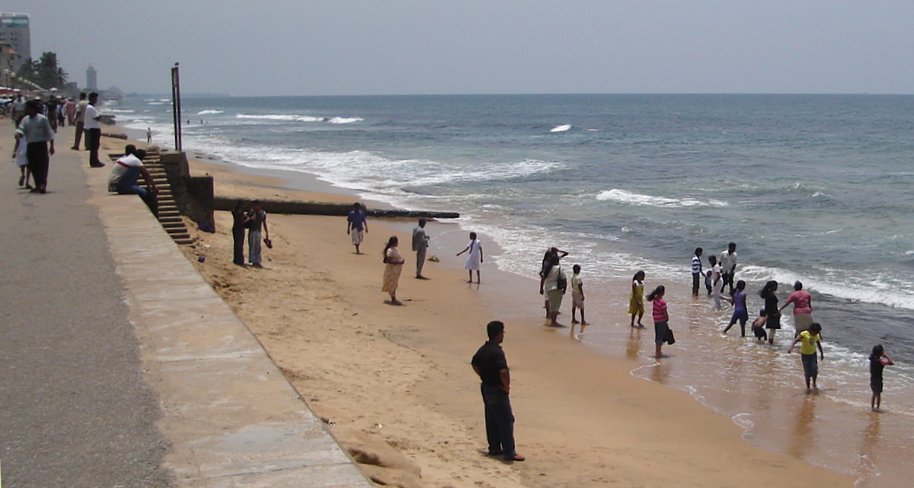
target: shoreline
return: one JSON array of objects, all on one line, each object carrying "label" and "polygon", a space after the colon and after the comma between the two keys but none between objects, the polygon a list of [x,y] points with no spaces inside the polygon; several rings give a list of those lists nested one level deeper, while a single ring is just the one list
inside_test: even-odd
[{"label": "shoreline", "polygon": [[[535,289],[535,281],[531,279],[522,279],[518,276],[507,272],[497,271],[492,270],[490,265],[490,269],[484,268],[484,283],[483,288],[489,290],[491,285],[496,285],[505,289],[484,295],[480,298],[477,294],[474,299],[471,295],[471,299],[481,301],[485,309],[490,310],[517,310],[514,312],[508,312],[504,318],[509,321],[517,320],[519,325],[525,326],[530,324],[530,327],[523,327],[524,335],[532,335],[531,341],[543,341],[539,338],[544,332],[552,336],[565,331],[572,332],[572,334],[568,334],[573,337],[573,331],[566,329],[560,329],[556,331],[549,329],[545,330],[536,320],[531,318],[528,307],[535,307],[537,311],[542,305],[542,299],[536,294],[535,290],[531,293],[527,285],[532,282]],[[582,354],[588,357],[587,364],[592,368],[602,369],[607,363],[613,364],[613,369],[617,369],[616,375],[620,374],[627,379],[624,380],[617,377],[616,380],[626,382],[637,382],[638,377],[631,372],[634,368],[636,370],[645,365],[639,365],[628,360],[619,360],[619,358],[614,358],[612,354],[607,355],[599,351],[597,347],[585,347],[584,350],[588,352]],[[707,407],[702,405],[686,393],[675,389],[667,389],[658,384],[646,383],[669,392],[680,397],[675,401],[680,402],[684,401],[700,408],[708,414],[713,415],[715,419],[712,423],[725,424],[727,427],[715,426],[730,431],[731,442],[740,444],[744,448],[756,452],[757,448],[752,447],[742,439],[740,431],[732,421],[725,417],[721,419],[719,414],[713,412]],[[472,345],[460,355],[453,358],[462,366],[467,360],[468,356],[479,345],[475,342],[481,343],[480,337],[484,338],[484,334],[480,335],[484,322],[474,327],[473,339],[470,341]],[[456,284],[463,281],[461,278],[458,282],[458,277],[463,278],[463,272],[459,267],[459,260],[442,259],[442,264],[451,269],[446,273],[449,277],[453,275],[453,279],[449,279],[454,283],[449,287],[460,286]],[[506,342],[505,346],[509,359],[516,372],[518,368],[516,365],[517,359],[512,359],[518,354],[512,351],[512,340],[517,332],[513,330],[519,327],[508,322],[509,331],[513,331],[510,339]],[[469,404],[467,407],[475,414],[469,419],[469,428],[478,430],[481,423],[481,419],[475,419],[475,415],[479,409],[478,404],[478,399],[474,397],[468,400]],[[575,340],[570,341],[564,341],[559,345],[554,346],[566,351],[572,356],[581,354],[580,344]],[[519,449],[530,457],[531,452],[529,448],[525,448],[524,436],[520,433],[531,427],[519,419],[517,427],[518,431]],[[222,167],[216,168],[220,163],[208,162],[201,162],[197,161],[192,163],[192,168],[197,167],[212,174],[216,172],[216,169],[225,170],[229,173],[232,171]],[[454,251],[459,250],[463,246],[462,238],[456,236],[463,232],[458,226],[454,226],[455,230],[449,230],[445,234],[454,234],[454,238],[450,241],[458,245]],[[262,195],[263,190],[256,184],[254,185],[237,185],[234,187],[240,187],[250,192],[251,195]],[[403,237],[406,230],[410,229],[412,224],[407,224],[402,223],[394,223],[391,227],[391,231],[397,231]],[[309,224],[315,224],[322,219],[317,218],[305,217],[300,218],[295,217],[290,219],[278,218],[282,221],[289,220],[297,220],[301,222],[309,222]],[[625,295],[627,283],[622,281],[609,295]],[[505,307],[506,304],[514,303],[517,304],[519,300],[518,295],[525,295],[530,296],[529,300],[524,300],[524,307]],[[435,229],[432,233],[434,241],[451,239],[449,237],[438,235],[438,224],[432,224],[430,228]],[[616,311],[612,314],[615,323],[628,319],[627,315],[619,312],[617,307],[612,307]],[[352,201],[352,197],[342,197],[332,194],[322,194],[330,199],[343,198],[345,202]],[[276,181],[270,181],[266,185],[266,191],[276,191],[277,185]],[[408,273],[404,272],[404,276],[401,280],[401,284],[406,290],[406,286],[413,284],[408,282],[409,278]],[[484,444],[484,439],[477,434],[473,438],[473,442],[478,445]],[[226,184],[222,180],[226,177],[226,173],[221,176],[216,175],[217,186]],[[593,303],[592,297],[599,297],[600,294],[589,290],[588,295],[590,301],[587,303]],[[341,224],[337,224],[338,229],[334,229],[333,232],[341,232],[345,224],[344,218]],[[483,241],[488,244],[487,249],[487,255],[493,255],[493,251],[488,249],[491,245],[489,240]],[[589,309],[590,322],[595,322],[594,317],[594,310]],[[521,417],[519,402],[515,406],[515,414]],[[377,281],[379,277],[374,277],[369,275],[368,281],[372,282]],[[549,376],[543,372],[536,380],[541,380]],[[403,253],[407,258],[408,263],[410,254],[405,248]],[[515,381],[519,386],[527,382],[519,380],[520,376]],[[409,341],[405,341],[407,346],[413,345],[411,341],[416,339],[411,337]],[[313,245],[318,247],[318,243],[309,243],[309,248]],[[376,234],[373,231],[368,238],[373,238]],[[519,398],[523,400],[526,395],[522,395],[518,393]],[[301,194],[300,190],[293,190],[293,193]],[[592,399],[586,399],[585,403],[592,403]],[[442,257],[446,257],[447,253],[441,251]],[[809,468],[815,471],[820,469],[809,466]],[[321,194],[321,191],[307,193],[315,194]],[[338,242],[334,245],[346,245],[345,241],[341,244]],[[775,456],[783,457],[786,455],[780,454],[775,454]],[[232,297],[227,297],[227,301],[232,302]],[[475,378],[470,378],[471,383],[475,383]],[[552,378],[553,381],[558,380],[561,384],[561,379]],[[800,461],[801,466],[807,466],[804,462]],[[455,400],[452,398],[448,398],[449,403]],[[436,313],[431,314],[436,317],[441,314]],[[294,375],[290,375],[290,379],[295,380]],[[847,481],[844,477],[835,478]],[[466,372],[462,372],[461,375],[466,377]],[[458,291],[462,292],[471,290],[460,290],[458,287]],[[703,415],[702,421],[708,421]],[[371,223],[373,229],[377,224]],[[434,285],[437,280],[433,280],[431,284]],[[320,410],[318,406],[312,405],[316,409]],[[371,249],[372,254],[378,251]],[[250,320],[243,317],[246,323]],[[245,175],[245,179],[253,179]],[[401,239],[401,243],[409,241]],[[495,276],[491,280],[487,276]],[[480,321],[486,319],[480,316]],[[434,396],[431,392],[427,392],[427,394]],[[218,216],[216,222],[220,224]],[[303,397],[307,398],[307,395],[303,393]],[[536,482],[534,484],[528,486],[537,486]],[[636,351],[635,358],[639,357]],[[289,186],[294,185],[294,183],[289,183]],[[208,262],[213,258],[208,257]],[[566,259],[566,263],[572,262]],[[568,306],[566,302],[566,314]],[[233,304],[234,308],[239,304]],[[461,313],[467,312],[461,309]],[[453,412],[455,416],[459,412]],[[459,415],[465,415],[465,413],[459,413]],[[562,402],[558,401],[559,407]],[[456,370],[462,371],[460,367]],[[575,348],[569,350],[568,347]],[[462,358],[465,354],[467,358]],[[555,431],[550,434],[555,435]],[[536,458],[541,458],[537,454]],[[580,480],[575,480],[576,484]],[[545,341],[553,340],[550,338]],[[328,224],[319,224],[323,226]],[[548,483],[542,486],[550,485]],[[566,301],[570,300],[569,296]],[[271,219],[275,217],[271,215]],[[285,227],[284,223],[281,227]],[[364,283],[361,287],[365,287]],[[598,364],[590,364],[594,362]],[[525,373],[517,373],[521,375]],[[256,180],[259,178],[252,178]],[[628,356],[628,349],[626,353]]]}]

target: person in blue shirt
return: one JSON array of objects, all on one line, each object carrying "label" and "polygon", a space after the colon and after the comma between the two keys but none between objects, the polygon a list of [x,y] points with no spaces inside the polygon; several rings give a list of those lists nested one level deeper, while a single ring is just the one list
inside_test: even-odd
[{"label": "person in blue shirt", "polygon": [[360,246],[363,240],[364,236],[368,231],[366,216],[366,214],[360,203],[357,202],[353,204],[352,210],[348,213],[347,222],[347,234],[351,236],[353,245],[355,246],[356,254],[360,254]]}]

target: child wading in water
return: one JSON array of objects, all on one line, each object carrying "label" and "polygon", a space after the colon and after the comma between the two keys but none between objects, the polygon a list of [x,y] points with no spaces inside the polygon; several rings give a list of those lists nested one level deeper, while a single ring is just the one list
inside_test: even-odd
[{"label": "child wading in water", "polygon": [[746,294],[745,290],[746,284],[743,280],[737,281],[737,283],[735,292],[730,300],[733,304],[734,310],[728,325],[723,331],[725,335],[735,323],[739,320],[741,332],[741,337],[745,337],[745,325],[748,320],[748,313],[746,303]]},{"label": "child wading in water", "polygon": [[869,358],[870,362],[870,384],[872,392],[871,403],[871,407],[872,411],[879,411],[881,404],[881,395],[883,388],[883,370],[885,366],[894,365],[894,363],[885,352],[881,344],[873,347],[872,352]]},{"label": "child wading in water", "polygon": [[767,333],[765,328],[767,321],[767,315],[764,309],[759,310],[759,316],[753,321],[752,326],[752,330],[756,339],[759,341],[763,341],[767,339]]},{"label": "child wading in water", "polygon": [[644,328],[643,324],[641,322],[644,312],[644,307],[643,300],[645,272],[643,271],[637,271],[633,277],[629,309],[628,311],[631,316],[631,327],[635,327],[635,318],[637,315],[637,327]]},{"label": "child wading in water", "polygon": [[818,373],[818,363],[816,355],[816,349],[817,347],[821,357],[824,361],[824,352],[821,345],[821,325],[815,322],[810,325],[809,329],[802,332],[796,337],[788,349],[788,353],[792,352],[794,346],[797,342],[801,342],[800,352],[802,361],[807,392],[810,392],[810,380],[812,380],[812,388],[818,390],[816,382]]},{"label": "child wading in water", "polygon": [[654,321],[655,335],[655,358],[662,358],[661,351],[663,343],[667,341],[667,337],[669,332],[668,324],[669,316],[668,318],[667,306],[663,298],[665,291],[665,287],[661,285],[656,288],[648,295],[647,300],[653,303],[652,316]]},{"label": "child wading in water", "polygon": [[573,265],[573,275],[571,279],[572,295],[572,324],[579,323],[576,319],[576,309],[580,309],[581,321],[580,320],[581,325],[590,325],[585,321],[584,308],[584,299],[583,282],[580,275],[581,267],[578,265]]}]

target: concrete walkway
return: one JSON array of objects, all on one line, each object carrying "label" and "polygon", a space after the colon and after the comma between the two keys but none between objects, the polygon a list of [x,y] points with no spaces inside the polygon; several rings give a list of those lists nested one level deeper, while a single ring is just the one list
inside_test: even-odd
[{"label": "concrete walkway", "polygon": [[[8,162],[0,167],[0,245],[3,257],[0,293],[0,455],[4,487],[280,487],[371,486],[292,388],[249,331],[204,281],[137,197],[107,195],[105,182],[109,168],[88,170],[86,151],[71,151],[72,131],[69,127],[59,135],[58,152],[52,159],[47,195],[28,194],[16,189],[16,168]],[[1,120],[0,151],[12,153],[10,121]]]}]

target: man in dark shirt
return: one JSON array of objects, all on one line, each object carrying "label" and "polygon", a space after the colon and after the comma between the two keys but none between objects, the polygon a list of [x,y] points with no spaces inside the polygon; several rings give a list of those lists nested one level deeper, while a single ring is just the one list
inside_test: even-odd
[{"label": "man in dark shirt", "polygon": [[513,432],[514,418],[509,399],[510,387],[510,375],[505,356],[500,345],[504,338],[504,324],[499,321],[492,321],[487,326],[488,341],[481,347],[472,358],[471,365],[482,381],[481,388],[485,412],[485,418],[488,446],[488,454],[494,456],[504,456],[505,461],[523,461],[525,457],[516,453]]}]

